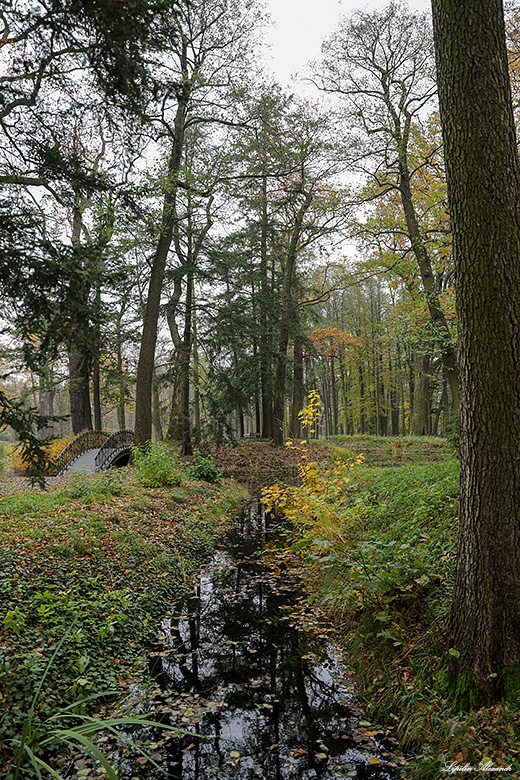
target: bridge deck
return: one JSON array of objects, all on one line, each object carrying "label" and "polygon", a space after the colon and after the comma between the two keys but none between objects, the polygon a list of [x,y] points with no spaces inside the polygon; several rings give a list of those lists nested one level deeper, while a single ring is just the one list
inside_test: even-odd
[{"label": "bridge deck", "polygon": [[80,455],[68,466],[66,473],[71,474],[83,474],[88,475],[96,473],[95,458],[100,448],[88,449]]}]

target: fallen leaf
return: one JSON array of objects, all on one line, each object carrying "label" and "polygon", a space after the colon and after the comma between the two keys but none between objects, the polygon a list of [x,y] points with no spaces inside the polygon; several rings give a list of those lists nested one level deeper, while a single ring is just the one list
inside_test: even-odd
[{"label": "fallen leaf", "polygon": [[369,764],[374,765],[378,764],[380,763],[380,759],[376,757],[370,757],[368,761]]}]

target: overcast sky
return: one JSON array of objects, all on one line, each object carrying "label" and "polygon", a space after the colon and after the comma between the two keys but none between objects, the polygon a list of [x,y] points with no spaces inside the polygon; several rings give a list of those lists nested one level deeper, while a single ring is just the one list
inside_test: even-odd
[{"label": "overcast sky", "polygon": [[[283,85],[291,85],[293,89],[297,89],[290,76],[302,69],[307,61],[319,59],[322,40],[335,30],[340,16],[349,16],[353,10],[369,10],[386,7],[388,0],[265,0],[273,23],[266,31],[266,38],[272,49],[267,54],[267,65],[273,71],[275,79]],[[408,0],[408,7],[422,11],[430,11],[430,0]]]}]

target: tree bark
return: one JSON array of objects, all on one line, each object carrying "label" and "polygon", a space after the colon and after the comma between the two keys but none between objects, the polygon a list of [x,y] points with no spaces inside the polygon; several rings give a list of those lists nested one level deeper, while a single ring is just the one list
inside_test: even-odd
[{"label": "tree bark", "polygon": [[[88,346],[89,342],[88,300],[90,290],[89,285],[86,281],[76,293],[79,307],[82,311],[78,314],[78,318],[74,326],[73,339],[68,351],[69,377],[69,395],[71,422],[73,433],[77,434],[84,430],[93,430],[90,396],[90,362],[91,354]],[[78,202],[74,207],[72,231],[72,245],[77,248],[80,243],[82,227],[82,205]]]},{"label": "tree bark", "polygon": [[289,434],[291,438],[300,438],[301,430],[299,415],[302,407],[303,397],[303,357],[302,344],[300,338],[296,338],[294,345],[294,358],[293,381],[293,390],[291,412],[291,420],[289,430]]},{"label": "tree bark", "polygon": [[276,446],[283,446],[283,434],[285,403],[285,380],[288,340],[289,340],[289,323],[291,306],[293,277],[298,253],[298,248],[304,217],[312,202],[313,196],[312,189],[304,194],[304,200],[297,213],[293,228],[285,265],[282,292],[282,305],[275,386],[273,418],[274,422],[273,441]]},{"label": "tree bark", "polygon": [[456,272],[461,388],[461,488],[459,534],[451,623],[455,646],[463,668],[471,672],[474,683],[492,699],[500,698],[503,674],[520,660],[520,470],[518,466],[518,444],[520,440],[520,210],[520,174],[514,126],[501,0],[432,0],[441,114]]},{"label": "tree bark", "polygon": [[458,367],[456,348],[453,345],[445,315],[440,303],[430,258],[421,233],[413,201],[410,183],[410,175],[405,142],[399,145],[399,188],[409,236],[419,268],[430,317],[437,334],[441,354],[452,396],[452,402],[454,410],[458,410],[460,405]]},{"label": "tree bark", "polygon": [[70,410],[72,429],[75,435],[85,430],[92,430],[93,428],[89,388],[89,381],[88,358],[78,349],[69,351],[69,394]]},{"label": "tree bark", "polygon": [[[184,140],[186,115],[191,86],[187,83],[179,98],[174,125],[174,137],[168,165],[168,180],[165,195],[161,223],[161,230],[152,264],[146,303],[136,380],[135,421],[134,440],[136,444],[143,444],[152,438],[152,385],[161,297],[168,256],[172,242],[175,216],[175,203],[177,188],[177,178],[181,163]],[[187,69],[184,61],[181,65],[183,73]],[[186,46],[184,46],[183,60],[186,60]]]},{"label": "tree bark", "polygon": [[416,357],[413,406],[411,412],[410,433],[413,435],[427,435],[429,432],[429,406],[428,402],[429,392],[429,376],[430,356],[426,354]]},{"label": "tree bark", "polygon": [[269,438],[273,437],[273,388],[270,351],[271,341],[269,326],[269,309],[272,304],[269,294],[268,263],[267,248],[268,224],[267,197],[267,176],[263,175],[262,180],[261,245],[260,250],[260,295],[259,299],[260,317],[260,341],[259,345],[260,355],[260,365],[262,420],[262,438]]}]

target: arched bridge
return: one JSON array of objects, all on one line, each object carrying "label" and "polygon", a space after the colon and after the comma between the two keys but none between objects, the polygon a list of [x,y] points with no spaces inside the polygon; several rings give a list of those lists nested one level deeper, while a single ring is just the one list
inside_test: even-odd
[{"label": "arched bridge", "polygon": [[101,431],[85,431],[77,435],[60,454],[54,462],[53,474],[62,475],[66,473],[76,473],[91,474],[108,469],[113,466],[125,465],[129,462],[133,440],[133,431],[125,430],[112,433]]}]

